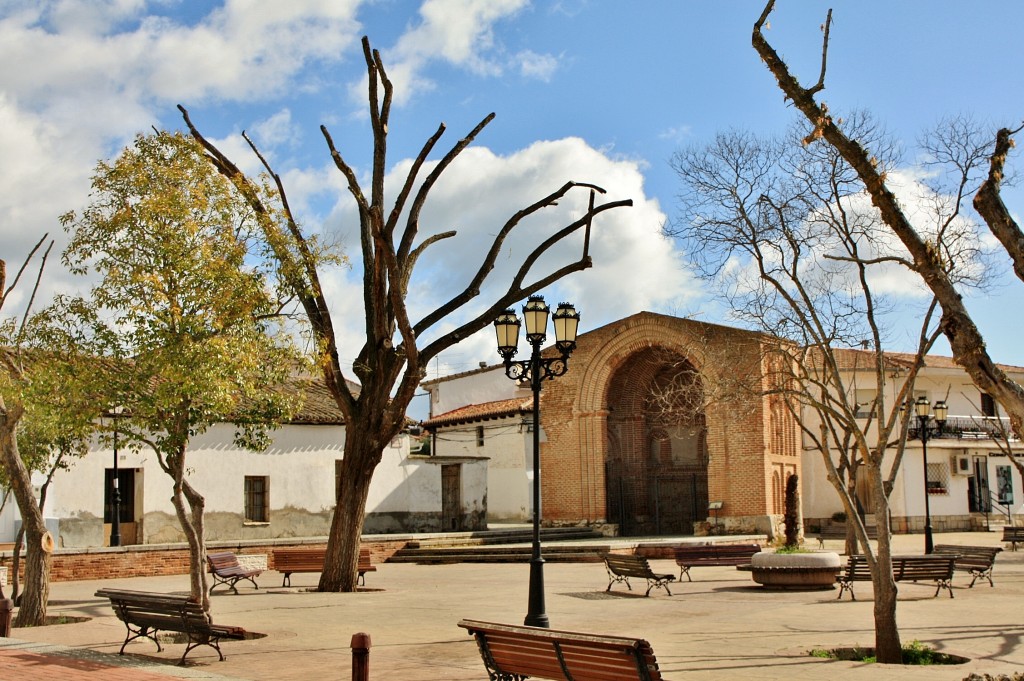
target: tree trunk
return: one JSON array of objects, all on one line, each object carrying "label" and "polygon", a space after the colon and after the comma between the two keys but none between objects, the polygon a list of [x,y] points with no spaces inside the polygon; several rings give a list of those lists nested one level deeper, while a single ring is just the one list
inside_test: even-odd
[{"label": "tree trunk", "polygon": [[[875,597],[874,604],[875,640],[876,658],[879,663],[902,664],[902,647],[896,619],[897,593],[897,585],[893,578],[891,544],[891,534],[889,520],[889,500],[885,493],[882,477],[879,470],[874,466],[868,466],[867,481],[873,498],[877,532],[877,546],[872,567],[872,580]],[[870,562],[871,553],[865,552]]]},{"label": "tree trunk", "polygon": [[23,413],[19,408],[9,409],[0,409],[0,462],[9,473],[10,483],[21,514],[26,540],[25,574],[20,606],[15,624],[20,627],[41,626],[45,621],[49,590],[49,580],[52,561],[51,554],[43,550],[43,540],[46,530],[42,512],[32,491],[31,475],[21,458],[17,445],[17,426]]},{"label": "tree trunk", "polygon": [[189,548],[190,595],[193,599],[202,604],[205,611],[210,612],[208,581],[205,565],[206,560],[205,545],[205,530],[204,519],[205,499],[184,478],[184,468],[185,456],[183,450],[169,462],[174,479],[173,494],[171,499]]},{"label": "tree trunk", "polygon": [[319,591],[348,592],[356,590],[359,548],[372,472],[382,456],[382,447],[371,437],[353,422],[352,429],[346,433],[346,438],[337,505],[332,521],[326,552],[325,566],[319,584]]}]

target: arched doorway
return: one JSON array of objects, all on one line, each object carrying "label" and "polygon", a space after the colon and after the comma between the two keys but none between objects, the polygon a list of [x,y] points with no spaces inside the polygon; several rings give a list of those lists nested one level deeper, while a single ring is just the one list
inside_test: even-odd
[{"label": "arched doorway", "polygon": [[690,361],[678,352],[665,348],[651,347],[633,354],[615,369],[608,384],[605,478],[608,521],[619,525],[620,534],[626,536],[657,534],[693,534],[695,522],[707,518],[708,488],[708,464],[703,385],[700,374]]}]

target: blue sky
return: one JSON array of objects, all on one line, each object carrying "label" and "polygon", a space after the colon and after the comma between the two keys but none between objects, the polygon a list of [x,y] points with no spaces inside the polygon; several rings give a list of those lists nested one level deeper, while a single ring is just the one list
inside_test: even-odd
[{"label": "blue sky", "polygon": [[[491,111],[498,115],[436,189],[425,230],[459,229],[459,238],[434,249],[414,287],[413,305],[423,311],[464,282],[487,238],[509,215],[572,179],[602,184],[612,200],[631,197],[636,205],[597,220],[593,269],[547,291],[549,301],[571,299],[583,311],[583,331],[644,309],[729,323],[726,312],[709,300],[708,285],[689,274],[686,254],[659,234],[661,223],[678,218],[670,156],[683,145],[706,143],[725,128],[744,128],[768,134],[782,132],[795,117],[750,45],[750,31],[762,2],[564,0],[548,3],[519,0],[434,0],[427,2],[332,0],[260,1],[0,0],[0,156],[2,256],[15,266],[38,235],[47,230],[64,241],[56,216],[86,204],[94,162],[113,155],[140,130],[183,127],[174,105],[186,105],[199,128],[248,169],[257,168],[237,135],[247,129],[271,159],[308,227],[354,248],[351,214],[340,176],[331,164],[318,126],[327,125],[344,157],[363,174],[368,169],[369,138],[360,37],[368,34],[398,88],[389,141],[390,164],[399,170],[443,120],[449,128],[439,148],[446,149]],[[1024,116],[1019,75],[1024,49],[1016,28],[1024,23],[1024,3],[1005,1],[972,4],[937,0],[835,1],[825,99],[833,112],[867,107],[905,143],[909,163],[918,134],[945,116],[970,113],[986,124],[1016,126]],[[805,82],[817,79],[826,4],[780,0],[767,36]],[[997,360],[1024,366],[1024,347],[1018,342],[1022,287],[1008,285],[970,304]],[[355,272],[340,270],[326,277],[332,306],[341,321],[343,352],[352,357],[357,349],[360,308]],[[434,368],[445,373],[498,360],[489,332],[444,353]],[[581,193],[553,211],[549,221],[525,226],[522,244],[578,215],[585,197]],[[54,265],[47,280],[47,293],[77,285]],[[892,350],[908,350],[910,339],[895,332]],[[1006,202],[1017,212],[1024,195],[1011,189]],[[522,246],[494,274],[500,279]]]}]

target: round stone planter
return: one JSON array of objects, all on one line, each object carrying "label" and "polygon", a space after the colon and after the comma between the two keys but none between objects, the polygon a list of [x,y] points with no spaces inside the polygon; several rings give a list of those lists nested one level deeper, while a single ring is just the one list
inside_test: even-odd
[{"label": "round stone planter", "polygon": [[751,572],[753,581],[766,587],[792,589],[834,589],[835,578],[841,569],[839,554],[832,552],[822,552],[782,554],[771,552],[762,552],[752,555],[750,566],[742,566]]}]

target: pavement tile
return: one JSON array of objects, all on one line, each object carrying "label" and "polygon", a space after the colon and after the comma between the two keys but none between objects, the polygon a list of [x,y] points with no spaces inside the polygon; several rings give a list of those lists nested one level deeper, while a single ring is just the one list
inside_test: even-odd
[{"label": "pavement tile", "polygon": [[[357,631],[371,635],[371,679],[471,681],[487,678],[474,641],[455,624],[462,618],[521,624],[527,606],[528,564],[381,565],[367,577],[368,588],[345,594],[315,593],[317,575],[294,575],[292,588],[281,588],[279,573],[264,572],[259,590],[239,586],[240,594],[215,594],[212,601],[213,621],[265,634],[261,639],[222,642],[226,661],[220,662],[212,650],[197,648],[184,667],[176,666],[183,645],[170,643],[159,654],[149,640],[130,642],[124,656],[117,655],[126,633],[106,602],[92,594],[104,586],[162,592],[181,592],[188,588],[187,576],[53,583],[49,613],[90,617],[87,622],[14,630],[12,639],[0,639],[0,680],[19,679],[164,681],[175,678],[245,681],[309,681],[350,679],[350,640]],[[768,591],[753,584],[749,575],[726,566],[693,568],[693,582],[673,583],[671,597],[658,589],[648,598],[617,585],[606,593],[607,577],[601,563],[548,563],[545,568],[546,610],[553,628],[594,633],[638,636],[650,640],[665,679],[690,680],[838,679],[843,681],[960,680],[972,672],[996,675],[1024,671],[1024,552],[1003,551],[996,562],[994,589],[986,583],[967,589],[968,580],[958,573],[952,599],[926,584],[899,584],[898,618],[903,642],[918,640],[972,660],[963,666],[908,667],[819,660],[806,655],[810,647],[872,646],[873,624],[870,584],[858,584],[857,601],[836,600],[837,590],[802,592]],[[941,543],[1000,545],[998,532],[940,534]],[[923,536],[901,535],[894,538],[896,553],[922,553]],[[651,560],[656,572],[677,572],[673,560]],[[828,541],[827,548],[837,550],[842,542]]]}]

